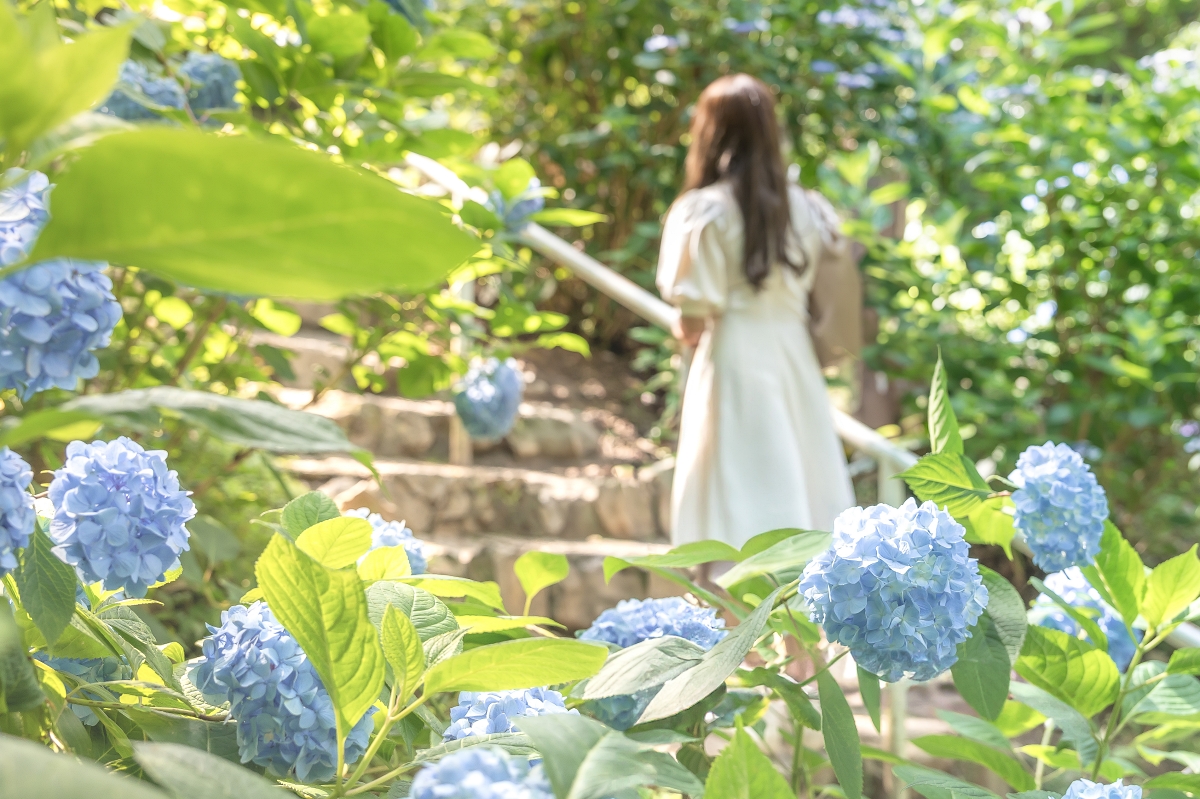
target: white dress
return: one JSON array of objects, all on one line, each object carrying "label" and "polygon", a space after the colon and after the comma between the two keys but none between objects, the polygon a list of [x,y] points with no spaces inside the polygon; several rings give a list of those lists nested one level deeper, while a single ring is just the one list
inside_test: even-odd
[{"label": "white dress", "polygon": [[744,229],[740,211],[729,184],[719,183],[683,194],[670,209],[664,226],[657,279],[662,296],[688,316],[712,317],[713,321],[698,343],[686,384],[672,494],[672,542],[676,545],[701,540],[720,540],[738,548],[757,534],[781,528],[831,530],[835,516],[855,503],[842,446],[832,426],[825,382],[808,331],[808,293],[822,249],[822,237],[835,235],[836,216],[824,198],[796,187],[791,188],[793,247],[803,247],[809,266],[802,275],[776,264],[758,292],[746,280],[743,264]]}]

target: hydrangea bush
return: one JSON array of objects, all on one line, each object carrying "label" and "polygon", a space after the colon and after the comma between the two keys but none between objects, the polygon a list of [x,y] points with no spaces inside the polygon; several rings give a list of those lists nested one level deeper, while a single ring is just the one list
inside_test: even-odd
[{"label": "hydrangea bush", "polygon": [[832,547],[807,564],[798,589],[812,606],[812,620],[821,625],[829,639],[847,647],[860,667],[891,683],[906,677],[924,682],[946,671],[958,660],[958,646],[964,642],[988,603],[988,590],[984,587],[975,560],[969,557],[963,526],[930,501],[920,504],[911,499],[898,509],[884,505],[850,509],[835,519]]},{"label": "hydrangea bush", "polygon": [[515,423],[524,388],[523,376],[512,359],[502,362],[493,357],[473,363],[454,397],[455,406],[458,416],[471,437],[480,440],[497,440],[507,435]]},{"label": "hydrangea bush", "polygon": [[421,541],[415,537],[412,530],[400,522],[385,520],[379,513],[372,513],[367,507],[347,511],[346,515],[367,520],[372,525],[372,539],[371,550],[385,547],[402,546],[408,558],[412,574],[422,574],[426,572],[428,564]]},{"label": "hydrangea bush", "polygon": [[549,688],[539,687],[533,689],[491,692],[463,692],[459,694],[458,704],[450,710],[450,724],[443,733],[443,739],[448,741],[493,734],[517,732],[516,721],[522,717],[571,712],[565,706],[562,694]]}]

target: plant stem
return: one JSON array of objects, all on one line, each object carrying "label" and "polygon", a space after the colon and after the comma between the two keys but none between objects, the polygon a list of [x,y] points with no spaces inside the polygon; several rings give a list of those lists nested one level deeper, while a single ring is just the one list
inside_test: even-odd
[{"label": "plant stem", "polygon": [[845,649],[829,661],[826,664],[810,677],[798,684],[801,686],[805,686],[817,679],[821,674],[827,672],[836,662],[849,653],[849,649]]},{"label": "plant stem", "polygon": [[[363,775],[393,725],[404,718],[426,702],[430,698],[427,694],[415,700],[397,714],[395,706],[402,700],[393,686],[386,717],[370,745],[344,787],[352,788]],[[350,791],[345,795],[350,795],[359,791]],[[367,785],[374,785],[378,780]],[[365,788],[368,786],[359,786]]]},{"label": "plant stem", "polygon": [[[1045,765],[1044,761],[1038,759],[1035,768],[1035,788],[1040,791],[1043,785]],[[1047,719],[1044,725],[1044,731],[1042,739],[1042,746],[1048,746],[1055,728],[1053,720]]]},{"label": "plant stem", "polygon": [[1108,720],[1103,738],[1098,742],[1099,746],[1091,777],[1093,781],[1098,780],[1104,758],[1111,746],[1112,739],[1123,724],[1121,720],[1123,702],[1129,690],[1135,668],[1147,652],[1159,643],[1161,639],[1154,637],[1157,630],[1148,630],[1143,638],[1142,642],[1137,645],[1132,659],[1119,683],[1119,689]]},{"label": "plant stem", "polygon": [[173,377],[168,385],[177,385],[191,362],[199,352],[210,329],[224,311],[227,305],[227,299],[221,298],[214,305],[208,316],[196,329],[187,349],[177,363]]}]

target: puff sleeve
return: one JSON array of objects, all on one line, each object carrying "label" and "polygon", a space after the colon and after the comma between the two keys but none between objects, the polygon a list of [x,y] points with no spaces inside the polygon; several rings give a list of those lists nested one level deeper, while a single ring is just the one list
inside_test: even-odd
[{"label": "puff sleeve", "polygon": [[728,221],[725,205],[719,197],[705,190],[695,190],[682,195],[669,210],[664,226],[656,282],[663,299],[679,308],[684,316],[701,317],[720,315],[726,309],[728,293],[727,271],[729,266],[724,226]]}]

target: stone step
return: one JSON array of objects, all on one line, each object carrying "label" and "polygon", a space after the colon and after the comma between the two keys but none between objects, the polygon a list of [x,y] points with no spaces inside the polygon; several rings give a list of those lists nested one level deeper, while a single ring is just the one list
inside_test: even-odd
[{"label": "stone step", "polygon": [[374,463],[381,477],[377,483],[366,468],[349,457],[293,458],[284,462],[291,473],[350,507],[369,507],[389,518],[405,519],[418,536],[432,540],[495,531],[521,537],[583,541],[595,537],[665,544],[668,535],[669,497],[673,461],[669,459],[642,468],[598,464],[552,471],[483,465],[465,466],[381,458]]}]

